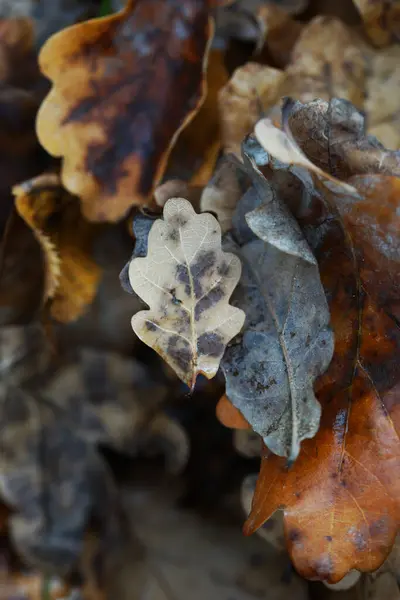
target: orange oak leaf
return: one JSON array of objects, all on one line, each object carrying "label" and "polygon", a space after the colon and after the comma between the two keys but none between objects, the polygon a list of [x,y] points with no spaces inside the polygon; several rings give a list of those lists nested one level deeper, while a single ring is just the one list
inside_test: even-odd
[{"label": "orange oak leaf", "polygon": [[[276,193],[281,193],[297,218],[318,260],[321,278],[330,305],[331,323],[335,336],[335,354],[329,369],[317,383],[316,394],[323,408],[320,430],[314,439],[305,441],[296,463],[289,470],[283,459],[264,453],[251,513],[245,527],[245,533],[252,533],[278,509],[283,509],[286,534],[290,553],[297,570],[306,578],[317,578],[333,583],[339,581],[349,570],[370,571],[377,569],[389,554],[400,522],[400,348],[400,258],[398,236],[400,229],[400,179],[389,175],[371,174],[353,175],[346,180],[359,194],[355,196],[322,186],[308,187],[303,197],[293,185],[294,174],[289,167],[284,178],[280,169],[270,175]],[[330,150],[332,164],[338,167],[341,140],[330,136],[328,112],[325,131],[328,148],[320,148],[321,162],[325,160],[324,152]],[[309,127],[309,145],[303,137],[303,151],[314,144],[317,135],[315,119],[302,124]],[[365,156],[379,152],[395,161],[397,155],[366,143]],[[358,148],[356,144],[347,155],[348,165],[354,167]],[[343,141],[352,139],[345,136],[349,122],[341,122]]]},{"label": "orange oak leaf", "polygon": [[178,0],[129,0],[125,9],[117,14],[75,25],[53,36],[42,49],[39,60],[42,72],[52,81],[53,87],[40,109],[37,121],[37,131],[41,143],[51,155],[63,157],[62,182],[67,189],[81,198],[83,214],[92,221],[115,221],[123,217],[131,205],[151,203],[151,191],[162,177],[169,152],[179,133],[196,113],[203,100],[206,86],[204,72],[212,29],[207,0],[190,0],[183,3]]},{"label": "orange oak leaf", "polygon": [[70,195],[62,186],[57,174],[46,174],[17,186],[13,190],[17,211],[32,230],[41,247],[45,262],[45,275],[44,300],[51,300],[51,315],[60,322],[68,322],[77,319],[94,299],[101,276],[101,270],[92,257],[92,244],[101,226],[89,223],[82,218],[78,199]]}]

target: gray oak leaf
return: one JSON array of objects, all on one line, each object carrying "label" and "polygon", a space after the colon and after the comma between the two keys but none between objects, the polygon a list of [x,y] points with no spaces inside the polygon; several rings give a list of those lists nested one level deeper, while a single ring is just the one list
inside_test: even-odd
[{"label": "gray oak leaf", "polygon": [[221,231],[217,220],[209,213],[197,215],[188,201],[180,198],[172,198],[164,205],[164,220],[157,220],[152,227],[148,239],[148,253],[146,258],[137,258],[131,261],[129,268],[129,277],[132,288],[149,306],[151,310],[141,311],[132,317],[132,328],[141,340],[158,352],[184,382],[192,388],[198,374],[202,373],[210,379],[216,374],[227,343],[240,331],[245,318],[244,311],[229,305],[228,301],[240,277],[241,269],[240,261],[235,255],[224,253],[221,248]]},{"label": "gray oak leaf", "polygon": [[320,279],[318,267],[304,258],[283,252],[260,238],[238,247],[232,239],[227,238],[224,247],[240,255],[243,269],[241,280],[233,298],[233,304],[246,309],[246,321],[243,334],[240,340],[226,350],[222,363],[226,379],[226,394],[235,406],[239,409],[255,431],[260,434],[271,451],[294,461],[298,456],[301,441],[314,436],[319,428],[321,408],[314,395],[313,384],[316,377],[325,371],[331,361],[333,350],[333,335],[329,328],[329,310]]}]

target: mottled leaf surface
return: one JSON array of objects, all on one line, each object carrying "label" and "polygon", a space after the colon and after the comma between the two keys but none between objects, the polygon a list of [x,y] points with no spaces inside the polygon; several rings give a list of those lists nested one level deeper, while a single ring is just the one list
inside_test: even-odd
[{"label": "mottled leaf surface", "polygon": [[[111,552],[120,541],[121,532],[114,486],[107,466],[97,449],[99,443],[126,453],[135,454],[143,443],[150,437],[153,418],[165,395],[164,387],[152,382],[147,369],[134,361],[109,353],[86,350],[80,353],[78,360],[56,370],[48,370],[50,365],[48,344],[40,327],[31,325],[27,327],[4,327],[0,333],[0,348],[2,375],[2,384],[0,390],[0,421],[2,434],[0,445],[0,496],[13,511],[10,520],[10,532],[18,550],[29,562],[62,574],[74,567],[82,551],[83,538],[91,517],[98,519],[100,536]],[[144,396],[148,397],[146,403],[141,402]]]},{"label": "mottled leaf surface", "polygon": [[139,338],[158,352],[175,371],[179,377],[192,388],[199,372],[211,378],[215,375],[227,343],[236,335],[243,325],[244,312],[229,305],[228,301],[240,277],[241,268],[239,259],[235,255],[224,253],[221,249],[221,231],[217,220],[210,214],[196,214],[188,201],[176,197],[168,201],[164,208],[164,220],[157,220],[150,231],[147,257],[132,259],[129,269],[130,282],[134,291],[150,306],[150,310],[137,313],[132,319],[132,327]]},{"label": "mottled leaf surface", "polygon": [[[298,457],[301,441],[314,436],[318,429],[321,410],[313,391],[314,379],[326,370],[332,356],[333,340],[329,326],[329,312],[315,260],[297,225],[292,227],[289,217],[285,222],[283,209],[279,210],[279,198],[273,195],[272,201],[249,213],[248,224],[258,236],[240,247],[227,239],[225,246],[240,255],[243,268],[242,276],[232,302],[246,311],[245,328],[240,341],[227,348],[222,364],[226,379],[226,394],[273,452],[292,461]],[[280,244],[275,243],[280,229]]]},{"label": "mottled leaf surface", "polygon": [[[324,143],[332,147],[332,165],[339,165],[341,174],[351,171],[353,175],[346,181],[357,190],[357,195],[350,196],[327,188],[305,186],[306,179],[299,179],[301,191],[293,183],[294,170],[270,161],[268,177],[275,190],[279,190],[299,222],[318,261],[322,281],[329,304],[335,340],[334,357],[326,373],[317,381],[316,394],[322,406],[321,426],[315,438],[305,441],[297,461],[289,471],[283,460],[265,452],[250,517],[245,527],[247,533],[256,530],[277,508],[284,508],[285,528],[291,556],[298,571],[306,577],[336,582],[352,569],[371,571],[379,567],[390,552],[400,520],[400,446],[399,442],[400,420],[399,404],[400,394],[399,365],[400,337],[399,321],[396,315],[400,299],[398,238],[400,197],[397,177],[388,176],[388,160],[396,159],[396,154],[380,149],[383,175],[379,174],[379,163],[369,162],[374,168],[371,174],[364,174],[362,163],[353,160],[354,154],[341,147],[340,138],[328,137]],[[302,122],[303,142],[309,148],[316,138],[323,139],[326,128],[316,130],[317,121]],[[350,130],[352,125],[345,118],[341,124],[342,133]],[[360,163],[361,175],[355,174]]]},{"label": "mottled leaf surface", "polygon": [[52,89],[42,105],[38,115],[37,130],[41,143],[51,155],[63,157],[62,180],[67,189],[81,198],[84,216],[93,221],[115,221],[121,218],[133,204],[150,203],[152,190],[163,174],[168,153],[179,132],[195,114],[205,94],[204,69],[211,29],[207,1],[193,0],[183,3],[178,0],[130,0],[121,13],[78,24],[55,35],[47,41],[40,54],[41,71],[54,83]]}]

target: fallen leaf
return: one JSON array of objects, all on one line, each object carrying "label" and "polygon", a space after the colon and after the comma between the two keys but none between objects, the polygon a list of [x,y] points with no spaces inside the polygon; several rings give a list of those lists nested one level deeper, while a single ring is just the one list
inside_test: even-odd
[{"label": "fallen leaf", "polygon": [[[318,382],[316,392],[323,409],[320,429],[315,438],[305,442],[294,466],[289,470],[281,459],[265,452],[251,512],[245,527],[246,534],[254,531],[278,508],[284,508],[285,529],[291,556],[296,568],[303,576],[335,583],[351,570],[375,571],[388,555],[395,538],[400,516],[400,489],[396,473],[400,468],[398,395],[400,390],[398,365],[400,344],[399,323],[391,310],[398,305],[400,290],[398,274],[399,250],[397,239],[391,233],[399,228],[398,178],[379,175],[378,164],[368,160],[368,148],[365,153],[367,165],[375,165],[375,174],[355,175],[358,166],[364,171],[362,160],[353,160],[354,139],[346,134],[357,120],[344,101],[332,100],[329,113],[338,117],[334,129],[343,135],[337,138],[329,135],[329,117],[325,122],[325,144],[319,145],[322,134],[317,121],[304,119],[301,140],[306,147],[318,141],[320,163],[327,160],[322,149],[327,146],[332,150],[332,162],[327,166],[339,164],[341,173],[354,173],[347,181],[358,190],[358,196],[338,194],[331,190],[304,186],[302,195],[287,187],[294,170],[285,178],[286,165],[270,163],[272,185],[276,192],[282,191],[318,260],[323,285],[329,302],[335,339],[335,353],[329,369]],[[396,153],[373,147],[370,152],[381,154],[383,174],[399,159]],[[358,140],[367,147],[372,140]],[[393,280],[385,291],[384,281]],[[343,102],[345,110],[335,111]],[[308,143],[304,136],[308,127]],[[346,151],[346,139],[351,150]]]},{"label": "fallen leaf", "polygon": [[357,33],[338,20],[332,17],[318,16],[305,26],[293,50],[291,60],[286,70],[286,78],[280,95],[289,95],[303,102],[309,102],[317,98],[328,100],[333,97],[338,97],[348,100],[359,108],[363,108],[365,83],[367,76],[366,68],[367,64],[365,52]]},{"label": "fallen leaf", "polygon": [[31,228],[41,247],[46,264],[44,300],[51,299],[51,314],[57,321],[66,322],[77,319],[93,301],[101,276],[101,270],[92,257],[92,245],[100,227],[85,221],[81,215],[78,199],[64,190],[58,176],[54,174],[46,174],[14,187],[16,208],[21,216]]},{"label": "fallen leaf", "polygon": [[400,7],[397,0],[353,0],[361,15],[364,21],[364,25],[367,33],[373,43],[377,46],[385,46],[390,44],[399,42],[400,38]]},{"label": "fallen leaf", "polygon": [[51,37],[40,52],[41,71],[53,82],[53,88],[43,103],[38,114],[37,129],[40,142],[52,156],[63,156],[62,181],[67,189],[81,198],[83,214],[92,221],[115,221],[123,217],[131,205],[151,203],[151,192],[162,176],[169,152],[179,133],[195,114],[204,99],[205,91],[204,71],[206,64],[207,50],[212,30],[206,1],[192,0],[184,5],[173,0],[130,1],[121,13],[75,25]]},{"label": "fallen leaf", "polygon": [[[2,424],[0,489],[2,498],[13,510],[9,523],[11,536],[18,551],[30,563],[64,575],[77,566],[90,516],[97,519],[100,525],[98,533],[110,553],[121,540],[121,528],[112,477],[97,448],[98,444],[135,456],[150,433],[147,429],[165,397],[165,387],[151,381],[147,368],[130,359],[124,359],[116,354],[86,350],[79,352],[76,361],[48,373],[42,367],[28,373],[24,368],[31,359],[31,337],[34,331],[30,328],[2,328],[1,333],[1,352],[3,373],[0,397],[0,419]],[[143,393],[151,395],[146,404],[142,403]],[[9,344],[14,335],[19,343]]]},{"label": "fallen leaf", "polygon": [[241,144],[244,137],[250,133],[263,112],[272,107],[277,101],[280,95],[280,89],[285,76],[282,71],[254,63],[248,63],[235,71],[227,85],[220,91],[218,100],[220,113],[223,148],[226,153],[233,153],[241,157]]},{"label": "fallen leaf", "polygon": [[[220,118],[218,106],[218,93],[227,82],[229,77],[225,64],[225,53],[217,49],[210,49],[207,67],[207,89],[204,101],[198,112],[180,135],[169,157],[166,172],[166,178],[177,177],[189,181],[192,185],[203,186],[207,183],[213,172],[221,147],[221,135]],[[184,194],[175,194],[169,197],[188,197]]]},{"label": "fallen leaf", "polygon": [[199,372],[210,378],[215,376],[226,345],[239,331],[244,321],[244,313],[228,304],[229,299],[240,277],[240,262],[235,256],[222,252],[220,226],[211,214],[196,215],[190,203],[183,199],[176,198],[168,201],[164,208],[164,220],[157,220],[150,231],[147,257],[132,259],[129,269],[130,282],[134,291],[150,306],[150,310],[138,312],[132,319],[132,327],[140,339],[158,352],[184,382],[193,387]]},{"label": "fallen leaf", "polygon": [[238,202],[249,183],[248,179],[234,162],[230,161],[229,158],[222,158],[216,168],[213,177],[203,189],[200,200],[200,208],[201,212],[213,212],[217,217],[223,234],[227,232],[232,226],[232,218]]},{"label": "fallen leaf", "polygon": [[333,339],[329,326],[329,312],[315,260],[294,219],[287,216],[283,202],[277,197],[246,215],[248,225],[256,235],[253,240],[239,247],[232,240],[223,246],[240,256],[243,270],[242,276],[232,299],[233,303],[246,311],[246,321],[241,339],[227,348],[221,364],[226,378],[226,394],[235,407],[239,409],[255,431],[262,436],[266,445],[276,454],[288,457],[290,463],[297,459],[302,441],[315,435],[318,430],[321,410],[313,391],[314,379],[327,369],[333,353]]}]

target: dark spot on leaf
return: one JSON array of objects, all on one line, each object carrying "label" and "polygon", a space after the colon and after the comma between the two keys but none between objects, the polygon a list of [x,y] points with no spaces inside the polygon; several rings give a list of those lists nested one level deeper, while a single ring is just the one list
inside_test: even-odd
[{"label": "dark spot on leaf", "polygon": [[208,309],[215,305],[223,298],[224,294],[224,290],[222,286],[218,285],[215,288],[211,289],[209,293],[200,300],[197,304],[195,308],[195,320],[198,321],[203,312]]},{"label": "dark spot on leaf", "polygon": [[185,292],[189,297],[191,294],[190,283],[190,279],[188,270],[187,266],[183,264],[179,264],[176,268],[176,274],[177,280],[181,283],[185,285]]},{"label": "dark spot on leaf", "polygon": [[196,261],[191,267],[194,289],[195,297],[200,298],[203,294],[203,289],[200,280],[204,278],[211,271],[215,264],[216,258],[215,252],[210,250],[202,253],[199,255]]},{"label": "dark spot on leaf", "polygon": [[387,519],[384,517],[371,523],[369,530],[371,537],[374,537],[380,535],[386,535],[388,531],[388,528]]},{"label": "dark spot on leaf", "polygon": [[182,215],[178,215],[176,218],[176,222],[179,227],[183,227],[187,224],[188,220],[184,217]]},{"label": "dark spot on leaf", "polygon": [[327,535],[326,537],[325,535],[325,539],[330,542],[334,541],[333,540],[332,536],[331,535]]},{"label": "dark spot on leaf", "polygon": [[173,229],[169,234],[167,237],[168,240],[173,242],[177,242],[179,239],[179,234],[177,230],[175,229]]},{"label": "dark spot on leaf", "polygon": [[175,335],[170,337],[167,348],[167,354],[169,355],[182,371],[189,372],[192,368],[192,353],[190,349],[189,344],[179,336]]},{"label": "dark spot on leaf", "polygon": [[157,329],[156,325],[152,322],[150,321],[146,321],[145,324],[147,330],[150,331],[155,331]]},{"label": "dark spot on leaf", "polygon": [[201,335],[198,340],[197,345],[198,353],[204,355],[214,357],[218,357],[222,354],[224,349],[224,345],[222,339],[220,335],[214,332],[208,332]]}]

